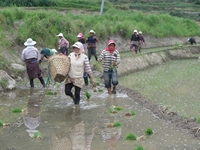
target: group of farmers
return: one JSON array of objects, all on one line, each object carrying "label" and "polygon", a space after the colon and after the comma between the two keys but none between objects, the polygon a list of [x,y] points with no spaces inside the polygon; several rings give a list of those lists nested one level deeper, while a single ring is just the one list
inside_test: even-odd
[{"label": "group of farmers", "polygon": [[[28,37],[27,41],[23,44],[27,47],[22,51],[22,59],[26,64],[26,68],[30,83],[31,88],[35,87],[34,86],[34,78],[38,78],[43,86],[43,87],[47,87],[41,73],[41,68],[40,70],[39,64],[43,61],[44,57],[48,59],[50,57],[57,53],[60,55],[67,55],[70,59],[70,68],[68,74],[66,75],[65,86],[65,94],[71,97],[75,105],[80,103],[80,92],[85,80],[85,83],[87,86],[88,82],[86,79],[86,76],[89,76],[93,85],[96,84],[94,79],[90,65],[91,56],[93,55],[98,63],[102,62],[105,88],[107,88],[108,94],[116,94],[116,86],[118,83],[118,79],[117,68],[120,62],[120,56],[119,52],[116,48],[116,44],[114,40],[109,40],[106,48],[104,50],[103,49],[98,59],[96,52],[96,43],[98,40],[93,30],[90,30],[88,38],[85,40],[82,33],[79,33],[77,36],[78,40],[70,47],[74,50],[68,54],[69,44],[68,40],[65,39],[62,33],[58,33],[58,52],[56,49],[52,49],[46,48],[42,49],[40,53],[41,57],[39,58],[39,54],[38,49],[35,47],[36,41]],[[85,54],[86,45],[87,43],[87,50],[88,55]],[[74,93],[72,93],[73,86],[75,89]]]}]

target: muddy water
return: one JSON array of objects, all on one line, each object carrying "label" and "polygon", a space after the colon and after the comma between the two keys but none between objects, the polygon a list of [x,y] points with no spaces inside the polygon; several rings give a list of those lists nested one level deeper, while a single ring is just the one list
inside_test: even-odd
[{"label": "muddy water", "polygon": [[[148,111],[135,104],[133,100],[126,95],[118,93],[115,95],[110,96],[105,92],[101,92],[93,93],[91,89],[87,90],[92,93],[91,101],[87,101],[83,90],[82,89],[81,102],[79,106],[74,106],[71,99],[64,95],[64,88],[62,85],[50,86],[49,90],[58,93],[55,95],[44,95],[44,89],[26,89],[18,88],[13,92],[1,94],[0,105],[0,120],[11,123],[11,127],[0,127],[0,149],[3,150],[70,150],[121,150],[131,150],[141,144],[145,150],[196,150],[200,149],[200,142],[189,135],[184,131],[179,130],[166,122],[161,121]],[[153,136],[146,136],[146,139],[141,141],[129,141],[123,140],[128,133],[133,133],[139,137],[143,135],[146,128],[152,128],[154,132]],[[123,110],[115,114],[107,112],[112,105],[121,106]],[[115,128],[109,128],[105,125],[116,121],[121,122],[122,126]],[[40,140],[32,138],[31,135],[37,131],[41,133],[43,138]],[[12,108],[26,108],[24,113],[12,113]],[[136,112],[135,116],[128,117],[124,114],[129,111],[132,110]]]}]

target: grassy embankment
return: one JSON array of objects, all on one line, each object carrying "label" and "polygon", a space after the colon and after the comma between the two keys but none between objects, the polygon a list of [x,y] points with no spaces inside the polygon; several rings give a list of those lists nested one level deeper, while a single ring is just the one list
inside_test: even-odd
[{"label": "grassy embankment", "polygon": [[183,0],[175,0],[177,1],[171,0],[140,0],[142,1],[134,0],[123,0],[123,2],[122,4],[122,0],[108,0],[111,1],[113,3],[116,8],[123,9],[130,9],[137,10],[145,12],[161,13],[169,14],[173,16],[181,17],[190,19],[200,21],[200,0],[191,0],[187,1]]},{"label": "grassy embankment", "polygon": [[[0,45],[1,49],[0,64],[0,69],[6,66],[9,67],[9,62],[3,57],[1,52],[9,49],[11,53],[16,50],[12,48],[17,45],[22,46],[26,39],[30,37],[37,41],[37,46],[42,47],[57,47],[57,38],[55,35],[60,32],[63,32],[65,37],[68,39],[71,44],[77,41],[76,35],[78,32],[82,32],[86,35],[88,35],[89,30],[92,29],[96,31],[97,35],[100,39],[107,37],[112,34],[119,35],[129,38],[131,35],[134,29],[142,30],[145,35],[151,35],[155,37],[168,37],[173,36],[177,37],[184,36],[191,36],[195,35],[200,36],[200,29],[198,25],[193,21],[186,19],[179,18],[164,14],[156,15],[158,14],[145,14],[141,12],[123,11],[112,8],[104,12],[105,13],[101,16],[98,14],[77,14],[68,13],[64,13],[57,8],[54,8],[46,10],[38,8],[37,7],[37,11],[32,10],[27,8],[27,9],[15,7],[8,8],[4,8],[0,10],[0,22],[1,26],[0,33]],[[5,38],[7,34],[10,38]]]}]

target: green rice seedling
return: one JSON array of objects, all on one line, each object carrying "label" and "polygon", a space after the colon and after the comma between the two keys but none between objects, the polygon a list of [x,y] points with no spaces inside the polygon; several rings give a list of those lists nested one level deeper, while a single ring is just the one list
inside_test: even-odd
[{"label": "green rice seedling", "polygon": [[87,90],[85,93],[87,100],[90,100],[91,95]]},{"label": "green rice seedling", "polygon": [[140,145],[135,148],[132,150],[144,150],[144,148]]},{"label": "green rice seedling", "polygon": [[110,113],[117,113],[119,111],[123,110],[123,108],[119,106],[114,106],[114,105],[110,107],[109,110]]},{"label": "green rice seedling", "polygon": [[136,140],[137,138],[137,136],[135,134],[131,133],[130,133],[126,135],[125,140]]},{"label": "green rice seedling", "polygon": [[51,91],[47,91],[46,94],[47,95],[53,95],[55,94]]},{"label": "green rice seedling", "polygon": [[153,130],[151,128],[147,128],[145,131],[145,134],[148,135],[152,135],[153,134]]},{"label": "green rice seedling", "polygon": [[95,84],[98,86],[100,86],[100,83],[98,82]]},{"label": "green rice seedling", "polygon": [[1,119],[0,122],[0,126],[3,126],[4,123]]},{"label": "green rice seedling", "polygon": [[114,122],[113,125],[113,127],[119,127],[123,125],[119,122]]},{"label": "green rice seedling", "polygon": [[39,132],[35,132],[33,136],[35,139],[42,139],[42,134]]},{"label": "green rice seedling", "polygon": [[122,107],[118,106],[117,105],[114,109],[118,111],[122,111],[124,109]]},{"label": "green rice seedling", "polygon": [[136,112],[132,110],[129,112],[133,115],[137,114],[136,113]]},{"label": "green rice seedling", "polygon": [[103,90],[102,89],[98,89],[98,92],[103,92]]},{"label": "green rice seedling", "polygon": [[22,109],[18,108],[14,108],[13,110],[12,108],[12,113],[18,113],[22,112]]}]

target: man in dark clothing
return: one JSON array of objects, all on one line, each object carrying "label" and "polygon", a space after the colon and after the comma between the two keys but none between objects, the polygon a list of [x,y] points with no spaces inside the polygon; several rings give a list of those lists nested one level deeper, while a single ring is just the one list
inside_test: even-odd
[{"label": "man in dark clothing", "polygon": [[191,43],[192,46],[194,42],[196,45],[196,43],[195,39],[191,37],[192,38],[187,39],[189,40],[187,41]]},{"label": "man in dark clothing", "polygon": [[96,46],[96,42],[98,42],[98,40],[96,36],[95,37],[95,32],[92,30],[90,30],[90,36],[86,39],[86,43],[88,43],[87,47],[88,51],[88,57],[90,62],[90,60],[92,55],[94,55],[94,56],[97,62]]},{"label": "man in dark clothing", "polygon": [[130,42],[131,46],[130,44],[130,49],[133,53],[134,52],[134,50],[136,55],[138,51],[138,47],[140,39],[140,38],[138,34],[137,30],[134,30],[134,32],[132,36],[131,37],[131,44]]}]

